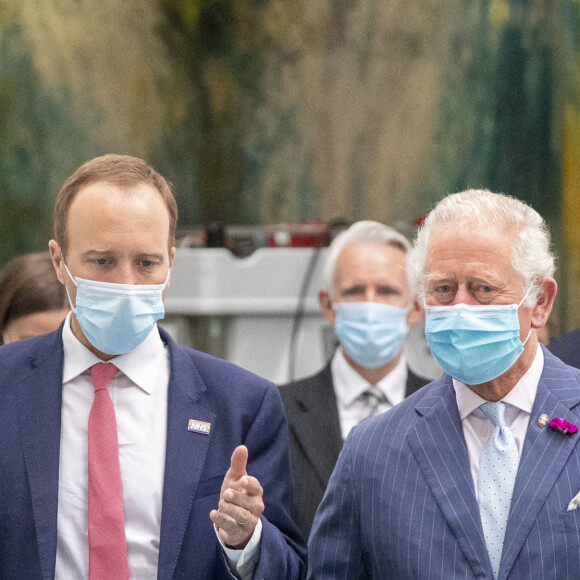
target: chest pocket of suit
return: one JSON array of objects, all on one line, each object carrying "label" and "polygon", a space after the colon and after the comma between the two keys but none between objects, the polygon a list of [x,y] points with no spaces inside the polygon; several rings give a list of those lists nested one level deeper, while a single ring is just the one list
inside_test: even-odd
[{"label": "chest pocket of suit", "polygon": [[221,488],[225,475],[225,472],[224,474],[208,478],[202,479],[200,481],[197,488],[194,500],[198,500],[209,496],[218,494],[219,495]]},{"label": "chest pocket of suit", "polygon": [[562,531],[566,534],[576,533],[580,538],[580,508],[572,510],[560,514],[560,524]]}]

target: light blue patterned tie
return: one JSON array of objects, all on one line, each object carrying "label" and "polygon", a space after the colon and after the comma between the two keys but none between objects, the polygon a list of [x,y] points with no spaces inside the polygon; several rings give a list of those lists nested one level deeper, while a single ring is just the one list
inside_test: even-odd
[{"label": "light blue patterned tie", "polygon": [[485,538],[494,578],[498,577],[499,569],[507,523],[519,461],[519,455],[513,434],[505,422],[505,404],[501,402],[492,403],[488,401],[479,407],[489,418],[494,426],[490,439],[483,448],[480,463],[478,486],[480,514]]}]

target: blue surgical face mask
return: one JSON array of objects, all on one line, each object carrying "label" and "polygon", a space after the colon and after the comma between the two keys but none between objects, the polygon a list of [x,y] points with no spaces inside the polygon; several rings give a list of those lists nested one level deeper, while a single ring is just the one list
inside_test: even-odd
[{"label": "blue surgical face mask", "polygon": [[333,304],[336,312],[335,332],[347,354],[354,360],[361,365],[368,368],[376,368],[386,364],[395,358],[401,349],[403,342],[408,330],[406,319],[408,309],[374,302],[349,302]]},{"label": "blue surgical face mask", "polygon": [[518,316],[518,309],[528,295],[529,288],[520,304],[500,305],[477,305],[457,304],[450,306],[426,306],[426,321],[425,330],[427,341],[433,355],[444,371],[456,379],[468,385],[477,385],[495,379],[511,368],[522,353],[525,345],[531,333],[531,329],[523,344],[519,338],[520,328]]},{"label": "blue surgical face mask", "polygon": [[128,353],[141,344],[149,334],[158,320],[164,318],[164,308],[162,295],[169,278],[169,271],[165,283],[156,285],[136,285],[109,283],[73,277],[65,264],[66,271],[77,288],[76,297],[76,307],[74,307],[67,291],[72,310],[87,340],[97,349],[105,354],[116,355]]}]

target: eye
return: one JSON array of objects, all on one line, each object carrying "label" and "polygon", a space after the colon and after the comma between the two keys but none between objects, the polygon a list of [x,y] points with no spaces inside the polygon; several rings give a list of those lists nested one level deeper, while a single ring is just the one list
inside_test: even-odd
[{"label": "eye", "polygon": [[496,288],[493,287],[488,285],[479,285],[475,288],[475,292],[478,294],[488,294],[488,295],[495,292]]},{"label": "eye", "polygon": [[341,295],[345,297],[356,296],[364,295],[365,290],[364,286],[359,285],[355,285],[355,286],[348,287],[343,290],[342,289]]},{"label": "eye", "polygon": [[484,303],[488,303],[493,300],[497,293],[497,288],[490,285],[484,284],[478,284],[473,290],[472,294],[479,302]]},{"label": "eye", "polygon": [[102,266],[107,264],[108,263],[108,259],[106,258],[97,258],[95,261],[97,264]]},{"label": "eye", "polygon": [[397,295],[401,293],[397,290],[391,287],[382,286],[377,289],[377,294],[381,295],[382,296],[386,296]]},{"label": "eye", "polygon": [[443,305],[448,304],[452,301],[457,291],[457,288],[455,284],[445,283],[434,283],[428,293],[432,298],[435,302]]},{"label": "eye", "polygon": [[456,289],[455,285],[447,284],[440,284],[434,288],[432,293],[440,298],[443,297],[447,298],[451,298],[455,295]]}]

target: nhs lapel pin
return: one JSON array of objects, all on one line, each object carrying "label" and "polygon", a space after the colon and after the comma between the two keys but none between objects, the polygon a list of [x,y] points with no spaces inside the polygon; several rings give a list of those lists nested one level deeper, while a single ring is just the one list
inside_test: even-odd
[{"label": "nhs lapel pin", "polygon": [[202,434],[209,435],[211,427],[211,423],[201,421],[192,419],[189,419],[188,424],[188,431]]}]

